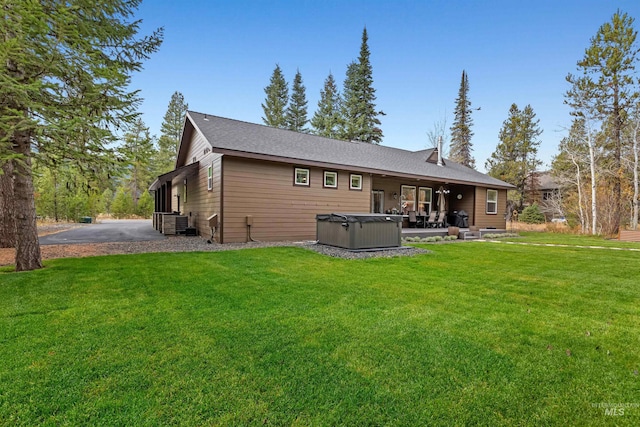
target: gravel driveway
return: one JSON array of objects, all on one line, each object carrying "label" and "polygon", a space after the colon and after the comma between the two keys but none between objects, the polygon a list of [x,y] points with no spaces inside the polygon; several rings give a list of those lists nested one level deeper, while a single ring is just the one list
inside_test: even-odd
[{"label": "gravel driveway", "polygon": [[[214,243],[210,244],[204,237],[165,236],[154,230],[150,220],[103,220],[98,224],[55,224],[39,227],[42,259],[95,256],[117,254],[127,254],[157,252],[185,252],[198,251],[207,252],[279,246],[295,246],[315,251],[327,256],[351,259],[378,257],[410,256],[430,252],[423,249],[408,247],[377,251],[354,252],[343,249],[307,242],[259,242],[222,244]],[[15,249],[0,249],[0,266],[14,265]]]},{"label": "gravel driveway", "polygon": [[160,240],[164,240],[167,238],[153,228],[151,220],[114,220],[106,219],[94,224],[78,224],[79,226],[68,230],[39,237],[40,245],[77,244],[105,243],[122,242],[136,242]]}]

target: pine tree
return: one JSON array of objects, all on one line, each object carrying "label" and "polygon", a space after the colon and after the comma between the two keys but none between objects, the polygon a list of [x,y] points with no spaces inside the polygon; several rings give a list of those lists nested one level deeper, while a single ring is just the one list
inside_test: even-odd
[{"label": "pine tree", "polygon": [[306,96],[301,74],[299,70],[297,70],[293,83],[291,96],[286,113],[287,128],[294,131],[299,132],[308,133],[309,130],[306,126],[309,121],[307,117],[307,103]]},{"label": "pine tree", "polygon": [[46,162],[38,158],[34,163],[34,184],[36,191],[36,211],[39,216],[59,220],[76,221],[83,216],[96,216],[100,209],[98,201],[104,184],[107,180],[100,180],[93,174],[85,174],[74,160],[63,159],[55,159],[47,158]]},{"label": "pine tree", "polygon": [[118,187],[117,191],[111,204],[111,212],[114,217],[119,219],[124,218],[131,215],[135,213],[135,208],[133,204],[132,198],[128,188],[122,187]]},{"label": "pine tree", "polygon": [[123,158],[127,165],[127,180],[129,184],[129,192],[131,195],[134,206],[137,206],[138,200],[143,193],[147,193],[147,189],[154,175],[152,171],[152,157],[154,153],[154,144],[148,128],[140,118],[134,124],[130,126],[128,131],[124,136],[123,144],[119,150]]},{"label": "pine tree", "polygon": [[523,207],[526,187],[537,168],[541,163],[537,158],[537,151],[540,144],[538,138],[542,132],[532,107],[528,105],[521,111],[516,104],[512,104],[509,111],[509,118],[504,122],[499,134],[500,142],[485,165],[489,175],[502,180],[516,186],[518,206]]},{"label": "pine tree", "polygon": [[185,102],[184,97],[180,92],[176,91],[172,95],[161,125],[161,135],[158,141],[158,151],[155,163],[154,175],[160,175],[174,169],[175,163],[186,115],[189,106]]},{"label": "pine tree", "polygon": [[376,98],[375,91],[373,84],[372,67],[370,61],[370,53],[368,45],[368,37],[366,27],[363,31],[359,60],[348,65],[344,86],[343,94],[342,115],[344,120],[341,132],[341,138],[347,140],[354,140],[378,144],[382,141],[383,135],[378,116],[385,114],[381,111],[377,111],[375,102]]},{"label": "pine tree", "polygon": [[140,1],[106,0],[98,3],[90,2],[12,1],[4,4],[0,28],[0,39],[3,44],[0,50],[0,98],[2,102],[0,114],[0,163],[9,158],[20,158],[14,165],[14,197],[16,216],[16,271],[42,268],[37,232],[32,166],[34,144],[39,156],[63,155],[76,160],[84,160],[99,156],[107,151],[116,127],[135,118],[135,108],[139,101],[137,93],[129,89],[130,75],[142,68],[142,62],[158,49],[162,41],[162,28],[147,37],[139,37],[140,21],[133,16]]},{"label": "pine tree", "polygon": [[341,127],[339,133],[339,138],[348,141],[358,140],[359,132],[357,109],[359,105],[358,80],[359,79],[358,66],[357,62],[352,62],[347,66],[346,77],[343,83],[343,94],[340,114],[342,117]]},{"label": "pine tree", "polygon": [[268,126],[279,128],[287,128],[286,110],[289,99],[288,90],[288,86],[281,69],[277,63],[270,80],[270,84],[264,89],[266,96],[265,101],[262,105],[264,114],[263,121]]},{"label": "pine tree", "polygon": [[318,107],[311,121],[312,126],[315,134],[330,138],[338,138],[338,132],[342,123],[340,112],[341,99],[333,75],[330,73],[324,83],[324,87],[320,94],[320,99],[318,103]]},{"label": "pine tree", "polygon": [[455,115],[454,121],[452,127],[450,128],[451,132],[450,159],[454,161],[469,167],[475,168],[475,161],[472,156],[473,146],[471,139],[473,135],[471,128],[473,121],[471,117],[471,103],[468,98],[469,86],[466,71],[463,70],[461,80],[458,96],[456,100]]},{"label": "pine tree", "polygon": [[137,202],[137,205],[135,209],[135,213],[139,216],[145,218],[150,218],[153,212],[154,206],[154,200],[148,191],[144,191],[140,196]]},{"label": "pine tree", "polygon": [[572,89],[566,93],[566,103],[572,107],[575,113],[598,118],[606,122],[608,127],[609,152],[613,165],[612,183],[614,199],[613,213],[614,229],[608,231],[613,234],[617,233],[621,221],[622,203],[622,181],[623,172],[622,155],[624,147],[622,133],[632,108],[639,95],[636,88],[635,69],[639,50],[636,43],[637,33],[633,26],[635,19],[617,10],[610,21],[602,25],[591,41],[591,45],[585,51],[585,55],[577,64],[582,76],[567,75],[567,81],[572,85]]}]

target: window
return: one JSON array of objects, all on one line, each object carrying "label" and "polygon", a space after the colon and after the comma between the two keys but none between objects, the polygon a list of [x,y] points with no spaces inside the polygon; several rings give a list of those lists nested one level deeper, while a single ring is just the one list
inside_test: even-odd
[{"label": "window", "polygon": [[207,171],[207,187],[210,192],[213,188],[213,164],[212,164],[208,166]]},{"label": "window", "polygon": [[488,189],[487,192],[486,213],[489,214],[497,214],[498,204],[498,191],[496,190],[492,190]]},{"label": "window", "polygon": [[324,187],[329,188],[337,188],[338,186],[338,176],[337,172],[328,171],[324,171]]},{"label": "window", "polygon": [[350,189],[353,190],[362,190],[362,175],[356,174],[351,174],[350,177]]},{"label": "window", "polygon": [[418,207],[420,212],[424,212],[428,215],[431,211],[432,199],[432,188],[424,187],[419,187],[419,200],[418,198],[419,203]]},{"label": "window", "polygon": [[187,181],[188,180],[184,179],[183,184],[183,203],[187,204]]},{"label": "window", "polygon": [[402,214],[406,215],[410,211],[416,211],[416,186],[407,186],[403,185],[401,188],[401,200]]},{"label": "window", "polygon": [[373,190],[372,193],[372,203],[373,201],[372,212],[375,213],[384,213],[384,191],[382,190]]},{"label": "window", "polygon": [[295,168],[294,175],[294,184],[296,185],[309,186],[310,178],[310,173],[309,169],[299,168]]}]

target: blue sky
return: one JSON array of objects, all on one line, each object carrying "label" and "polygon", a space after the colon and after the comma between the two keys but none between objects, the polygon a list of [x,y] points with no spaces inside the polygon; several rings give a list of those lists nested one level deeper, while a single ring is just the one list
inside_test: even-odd
[{"label": "blue sky", "polygon": [[306,89],[309,117],[313,116],[325,78],[332,71],[341,89],[347,64],[358,57],[363,27],[367,27],[378,107],[387,114],[382,119],[383,145],[417,151],[430,146],[427,133],[446,118],[447,127],[451,126],[462,70],[468,74],[472,107],[482,109],[473,113],[474,156],[480,171],[498,143],[498,133],[513,102],[521,108],[530,103],[536,113],[543,131],[539,157],[548,165],[571,121],[568,108],[563,105],[567,74],[574,71],[596,31],[619,9],[636,19],[640,19],[640,2],[636,0],[562,0],[474,1],[470,0],[412,1],[343,1],[145,0],[138,11],[143,34],[163,25],[166,39],[160,49],[132,79],[132,88],[141,90],[143,119],[153,134],[159,135],[161,122],[173,91],[181,91],[191,110],[256,123],[262,123],[264,92],[276,63],[280,65],[290,86],[297,69],[301,72]]}]

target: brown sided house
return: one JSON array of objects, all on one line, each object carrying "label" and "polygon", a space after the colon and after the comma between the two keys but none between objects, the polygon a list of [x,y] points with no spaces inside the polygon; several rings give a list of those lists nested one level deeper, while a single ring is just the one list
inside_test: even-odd
[{"label": "brown sided house", "polygon": [[511,185],[446,159],[439,159],[438,150],[428,149],[414,152],[366,143],[342,141],[188,111],[178,153],[175,171],[159,176],[150,189],[155,193],[155,212],[180,212],[199,234],[209,238],[211,234],[209,218],[214,217],[215,232],[214,239],[219,243],[245,242],[251,239],[266,241],[312,240],[316,238],[316,214],[337,213],[389,213],[436,210],[440,193],[446,197],[446,210],[450,212],[464,210],[468,215],[469,225],[505,229],[506,191]]}]

